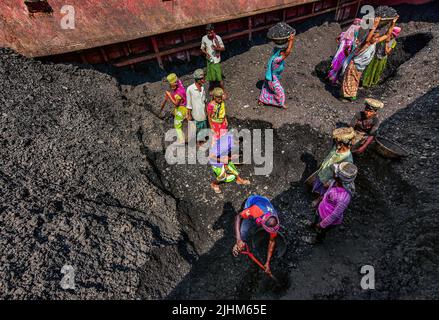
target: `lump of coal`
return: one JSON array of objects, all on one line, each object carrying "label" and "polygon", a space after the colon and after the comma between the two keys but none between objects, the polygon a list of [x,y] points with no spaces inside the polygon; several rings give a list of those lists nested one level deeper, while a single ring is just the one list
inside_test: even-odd
[{"label": "lump of coal", "polygon": [[393,18],[397,16],[398,14],[398,13],[394,8],[387,6],[379,6],[375,11],[376,16],[378,16],[384,18]]},{"label": "lump of coal", "polygon": [[279,22],[274,26],[270,28],[266,36],[270,39],[277,39],[288,38],[291,34],[296,32],[294,28],[293,28],[289,25],[283,22]]}]

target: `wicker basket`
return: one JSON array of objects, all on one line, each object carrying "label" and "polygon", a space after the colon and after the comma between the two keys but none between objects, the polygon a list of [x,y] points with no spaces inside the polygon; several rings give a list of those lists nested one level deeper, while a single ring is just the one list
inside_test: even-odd
[{"label": "wicker basket", "polygon": [[395,159],[408,156],[409,154],[406,150],[397,144],[385,138],[381,137],[376,137],[375,142],[375,150],[381,155],[386,158]]},{"label": "wicker basket", "polygon": [[282,45],[288,42],[289,36],[290,38],[291,34],[294,34],[295,35],[296,32],[295,31],[291,33],[287,36],[280,38],[271,38],[267,36],[267,38],[275,43],[275,44]]},{"label": "wicker basket", "polygon": [[381,18],[380,22],[378,26],[378,28],[381,28],[389,24],[393,21],[394,17],[389,17],[391,18]]}]

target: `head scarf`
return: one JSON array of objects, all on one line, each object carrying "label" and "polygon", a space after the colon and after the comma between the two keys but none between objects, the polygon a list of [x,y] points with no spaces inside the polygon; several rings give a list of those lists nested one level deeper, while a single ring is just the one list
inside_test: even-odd
[{"label": "head scarf", "polygon": [[172,73],[167,76],[167,80],[170,84],[174,84],[177,83],[178,79],[177,75],[174,73]]},{"label": "head scarf", "polygon": [[193,76],[195,80],[199,80],[204,78],[204,70],[202,69],[196,69],[194,73],[193,72]]},{"label": "head scarf", "polygon": [[[341,41],[346,40],[354,41],[355,38],[359,31],[359,30],[361,27],[360,25],[355,23],[355,21],[354,20],[354,24],[351,25],[346,31],[342,33],[340,39]],[[361,18],[360,21],[361,23]]]},{"label": "head scarf", "polygon": [[216,97],[223,97],[224,92],[222,88],[218,87],[217,87],[215,88],[214,88],[213,92],[213,96]]},{"label": "head scarf", "polygon": [[333,171],[336,178],[337,178],[341,181],[344,188],[347,191],[351,194],[351,197],[355,192],[355,184],[354,182],[357,175],[357,167],[353,164],[349,162],[341,162],[343,163],[333,165]]},{"label": "head scarf", "polygon": [[[256,220],[263,228],[266,232],[271,233],[276,233],[279,231],[280,227],[279,218],[275,215],[269,214],[271,213],[267,213],[260,218],[257,218]],[[271,217],[275,218],[277,222],[277,224],[273,227],[268,226],[266,223],[269,218],[271,218]]]},{"label": "head scarf", "polygon": [[333,139],[334,139],[339,142],[343,142],[344,144],[348,144],[355,136],[355,130],[351,127],[342,127],[333,130]]},{"label": "head scarf", "polygon": [[392,33],[392,34],[395,38],[398,37],[399,33],[400,35],[401,29],[400,27],[394,27]]},{"label": "head scarf", "polygon": [[366,99],[365,100],[365,105],[370,107],[376,110],[381,109],[384,107],[384,103],[376,99],[368,98]]}]

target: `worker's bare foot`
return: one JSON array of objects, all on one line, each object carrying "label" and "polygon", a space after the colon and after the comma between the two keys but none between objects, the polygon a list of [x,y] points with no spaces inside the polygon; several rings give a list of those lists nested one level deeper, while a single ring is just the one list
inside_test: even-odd
[{"label": "worker's bare foot", "polygon": [[266,104],[262,103],[264,102],[258,101],[258,105],[260,106],[264,106]]},{"label": "worker's bare foot", "polygon": [[212,182],[211,184],[211,188],[216,192],[214,193],[220,194],[221,192],[221,190],[218,184]]},{"label": "worker's bare foot", "polygon": [[246,179],[241,179],[243,178],[238,177],[236,181],[237,184],[242,185],[250,185],[250,181]]}]

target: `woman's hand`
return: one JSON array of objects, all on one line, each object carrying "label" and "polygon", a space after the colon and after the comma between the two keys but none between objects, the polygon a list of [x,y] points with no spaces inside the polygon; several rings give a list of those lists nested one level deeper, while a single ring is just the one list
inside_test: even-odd
[{"label": "woman's hand", "polygon": [[295,34],[293,33],[291,34],[290,35],[288,39],[289,41],[293,41],[295,38]]},{"label": "woman's hand", "polygon": [[232,252],[235,257],[237,257],[242,250],[244,250],[246,244],[242,240],[238,240],[234,246]]},{"label": "woman's hand", "polygon": [[374,28],[378,27],[379,24],[381,20],[381,17],[376,17],[374,20]]},{"label": "woman's hand", "polygon": [[269,275],[271,275],[271,271],[269,262],[266,262],[264,266],[265,270],[264,269],[265,273],[267,273]]}]

